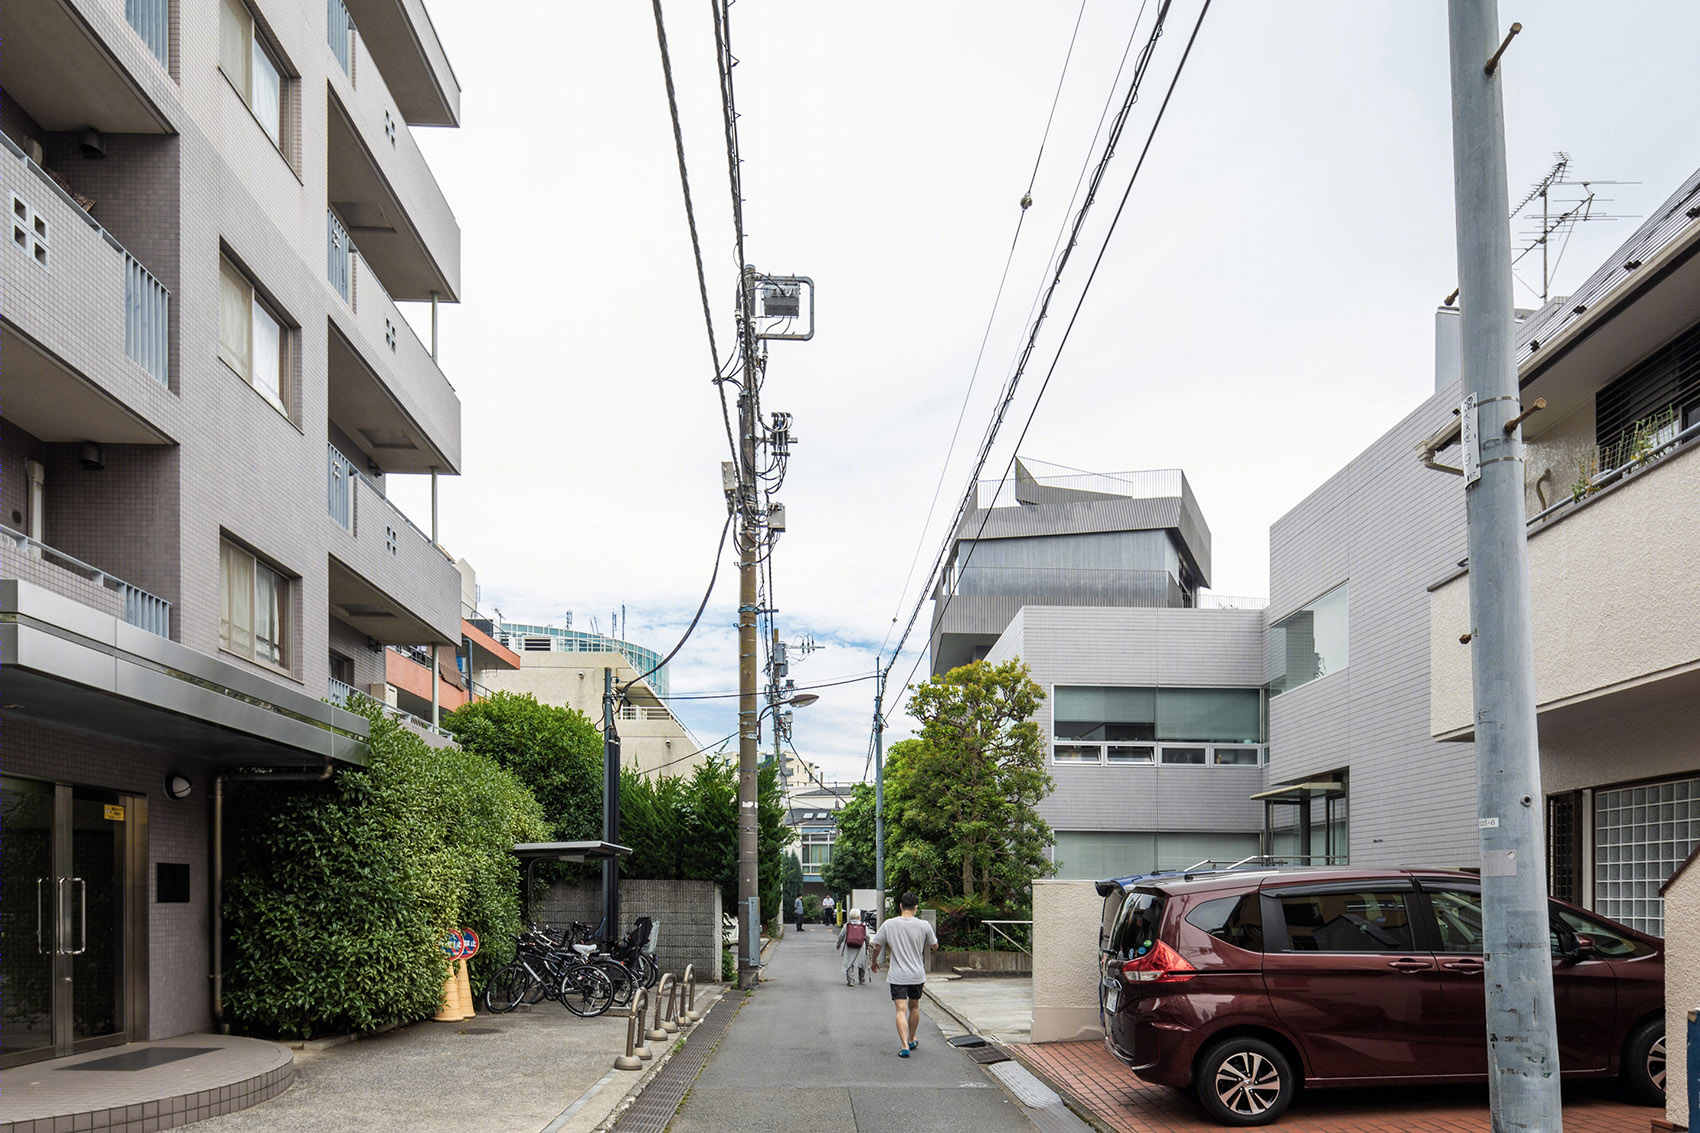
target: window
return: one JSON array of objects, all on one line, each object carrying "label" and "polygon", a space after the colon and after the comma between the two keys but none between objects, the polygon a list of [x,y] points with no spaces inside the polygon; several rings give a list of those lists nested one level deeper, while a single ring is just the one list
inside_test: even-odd
[{"label": "window", "polygon": [[1249,951],[1263,951],[1263,931],[1260,896],[1255,892],[1240,896],[1229,896],[1204,902],[1195,907],[1184,919],[1193,926],[1224,942]]},{"label": "window", "polygon": [[[1252,688],[1173,688],[1058,686],[1053,691],[1053,763],[1124,764],[1184,763],[1224,765],[1261,764],[1264,732],[1263,690]],[[1232,745],[1216,749],[1220,754],[1212,759],[1204,744]]]},{"label": "window", "polygon": [[1594,910],[1636,929],[1655,935],[1664,934],[1664,902],[1658,891],[1685,859],[1700,845],[1700,777],[1597,791],[1594,797]]},{"label": "window", "polygon": [[286,646],[289,580],[242,547],[220,540],[221,600],[220,648],[242,657],[280,668],[286,668],[289,662]]},{"label": "window", "polygon": [[1408,894],[1398,891],[1353,891],[1325,893],[1283,894],[1278,896],[1286,922],[1288,952],[1409,952],[1415,947],[1407,907]]},{"label": "window", "polygon": [[1348,663],[1348,584],[1342,583],[1307,606],[1276,622],[1271,628],[1270,644],[1273,655],[1269,694],[1274,696],[1346,668]]},{"label": "window", "polygon": [[289,414],[286,404],[288,360],[284,325],[258,295],[253,285],[230,262],[220,259],[221,293],[219,324],[219,356],[229,367],[246,380],[282,413]]},{"label": "window", "polygon": [[240,0],[221,0],[219,67],[248,105],[274,145],[283,151],[284,81],[282,70],[262,40],[251,12]]}]

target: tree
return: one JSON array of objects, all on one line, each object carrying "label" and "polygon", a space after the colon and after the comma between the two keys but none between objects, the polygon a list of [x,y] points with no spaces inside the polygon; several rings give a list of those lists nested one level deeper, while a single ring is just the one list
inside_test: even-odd
[{"label": "tree", "polygon": [[800,859],[795,851],[785,851],[782,860],[782,907],[790,908],[802,891],[804,875]]},{"label": "tree", "polygon": [[893,745],[886,773],[888,884],[995,906],[1025,905],[1032,881],[1054,870],[1043,854],[1052,833],[1035,808],[1054,785],[1044,768],[1044,750],[1033,715],[1045,695],[1018,659],[998,666],[976,661],[933,678],[915,689],[907,707],[922,724],[919,738]]},{"label": "tree", "polygon": [[822,880],[831,893],[848,896],[855,889],[872,889],[876,881],[875,858],[875,790],[869,783],[858,783],[853,786],[851,799],[836,814],[836,835],[832,846],[831,859],[821,870]]},{"label": "tree", "polygon": [[445,716],[443,723],[464,750],[484,754],[525,782],[542,805],[554,839],[564,841],[601,839],[602,829],[603,785],[603,738],[589,719],[575,709],[542,704],[529,694],[497,692],[488,699],[472,702]]}]

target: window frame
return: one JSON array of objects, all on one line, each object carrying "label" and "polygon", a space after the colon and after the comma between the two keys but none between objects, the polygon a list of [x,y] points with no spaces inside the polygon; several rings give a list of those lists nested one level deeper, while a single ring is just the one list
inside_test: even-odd
[{"label": "window frame", "polygon": [[[1306,686],[1316,681],[1348,670],[1350,666],[1350,578],[1346,578],[1270,624],[1269,680],[1267,690],[1269,699]],[[1334,669],[1320,672],[1292,684],[1286,666],[1285,649],[1276,650],[1274,643],[1274,631],[1281,631],[1284,644],[1287,623],[1305,613],[1315,614],[1318,606],[1332,599],[1339,594],[1342,605],[1343,631],[1341,636],[1342,662]],[[1287,682],[1276,688],[1277,672],[1275,665],[1278,658],[1280,662],[1279,677]],[[1320,668],[1322,658],[1317,654]]]},{"label": "window frame", "polygon": [[[218,69],[239,96],[265,135],[293,171],[294,165],[286,145],[292,134],[291,87],[294,76],[283,61],[281,54],[272,44],[256,11],[243,0],[220,0]],[[262,60],[276,77],[275,131],[266,114],[256,106],[256,58]],[[239,75],[231,75],[226,65],[225,35],[231,31],[246,38]]]},{"label": "window frame", "polygon": [[[294,577],[239,542],[221,534],[219,542],[219,586],[221,598],[219,645],[221,651],[272,671],[293,676]],[[275,598],[275,637],[276,659],[261,655],[258,614],[263,576],[269,576]],[[247,568],[247,625],[238,625],[227,600],[233,595],[226,561],[238,561]],[[246,634],[246,652],[241,648],[237,634],[239,630]]]},{"label": "window frame", "polygon": [[[220,325],[218,339],[218,358],[234,373],[241,378],[286,419],[294,421],[290,406],[293,401],[293,326],[264,295],[249,275],[228,257],[220,254]],[[245,346],[247,356],[238,358],[227,345],[224,326],[225,308],[224,293],[227,285],[233,286],[244,298],[248,309]],[[275,390],[261,385],[256,379],[256,353],[260,338],[260,321],[263,317],[275,327],[277,350],[277,380]]]}]

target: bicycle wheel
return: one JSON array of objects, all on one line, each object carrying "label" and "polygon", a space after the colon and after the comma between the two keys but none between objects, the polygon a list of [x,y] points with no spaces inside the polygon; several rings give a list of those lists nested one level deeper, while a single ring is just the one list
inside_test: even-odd
[{"label": "bicycle wheel", "polygon": [[549,995],[549,988],[557,975],[540,955],[515,961],[525,969],[527,982],[523,1001],[529,1005],[536,1005]]},{"label": "bicycle wheel", "polygon": [[638,986],[638,980],[634,973],[621,962],[609,956],[598,956],[590,962],[602,971],[609,979],[612,986],[614,1006],[624,1007],[629,1006],[633,999]]},{"label": "bicycle wheel", "polygon": [[581,964],[567,968],[554,995],[568,1011],[581,1017],[596,1017],[606,1012],[612,1005],[614,996],[612,983],[606,973],[592,964]]},{"label": "bicycle wheel", "polygon": [[658,984],[660,977],[659,967],[653,956],[648,953],[638,952],[638,962],[642,970],[641,978],[643,987],[652,989]]},{"label": "bicycle wheel", "polygon": [[506,965],[493,974],[485,985],[483,998],[485,1009],[494,1014],[509,1013],[523,1001],[532,981],[529,973],[522,964],[516,961]]}]

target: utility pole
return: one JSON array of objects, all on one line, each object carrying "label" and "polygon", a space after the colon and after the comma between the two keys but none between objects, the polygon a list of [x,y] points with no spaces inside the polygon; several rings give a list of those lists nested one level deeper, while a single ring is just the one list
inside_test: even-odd
[{"label": "utility pole", "polygon": [[1471,638],[1484,932],[1486,1018],[1492,1126],[1495,1133],[1557,1133],[1562,1127],[1544,860],[1543,802],[1537,742],[1520,407],[1514,353],[1514,318],[1500,58],[1519,24],[1501,41],[1496,0],[1449,0],[1456,217],[1462,331],[1462,417],[1470,578]]},{"label": "utility pole", "polygon": [[739,707],[738,867],[739,927],[738,988],[748,990],[757,982],[760,964],[758,779],[759,775],[757,685],[758,552],[762,542],[756,454],[755,394],[758,383],[754,318],[755,273],[746,266],[741,281],[741,334],[746,369],[738,401],[740,598],[738,631],[740,688]]},{"label": "utility pole", "polygon": [[[620,814],[619,801],[621,746],[615,723],[615,698],[612,668],[605,668],[603,708],[604,740],[604,805],[602,836],[604,843],[619,843]],[[619,920],[618,859],[611,857],[602,862],[602,904],[604,939],[611,942],[619,938]]]},{"label": "utility pole", "polygon": [[877,675],[874,720],[874,756],[876,799],[875,822],[875,859],[877,912],[876,925],[884,921],[886,909],[884,861],[883,780],[883,696],[887,671],[879,666],[877,657],[876,662]]}]

